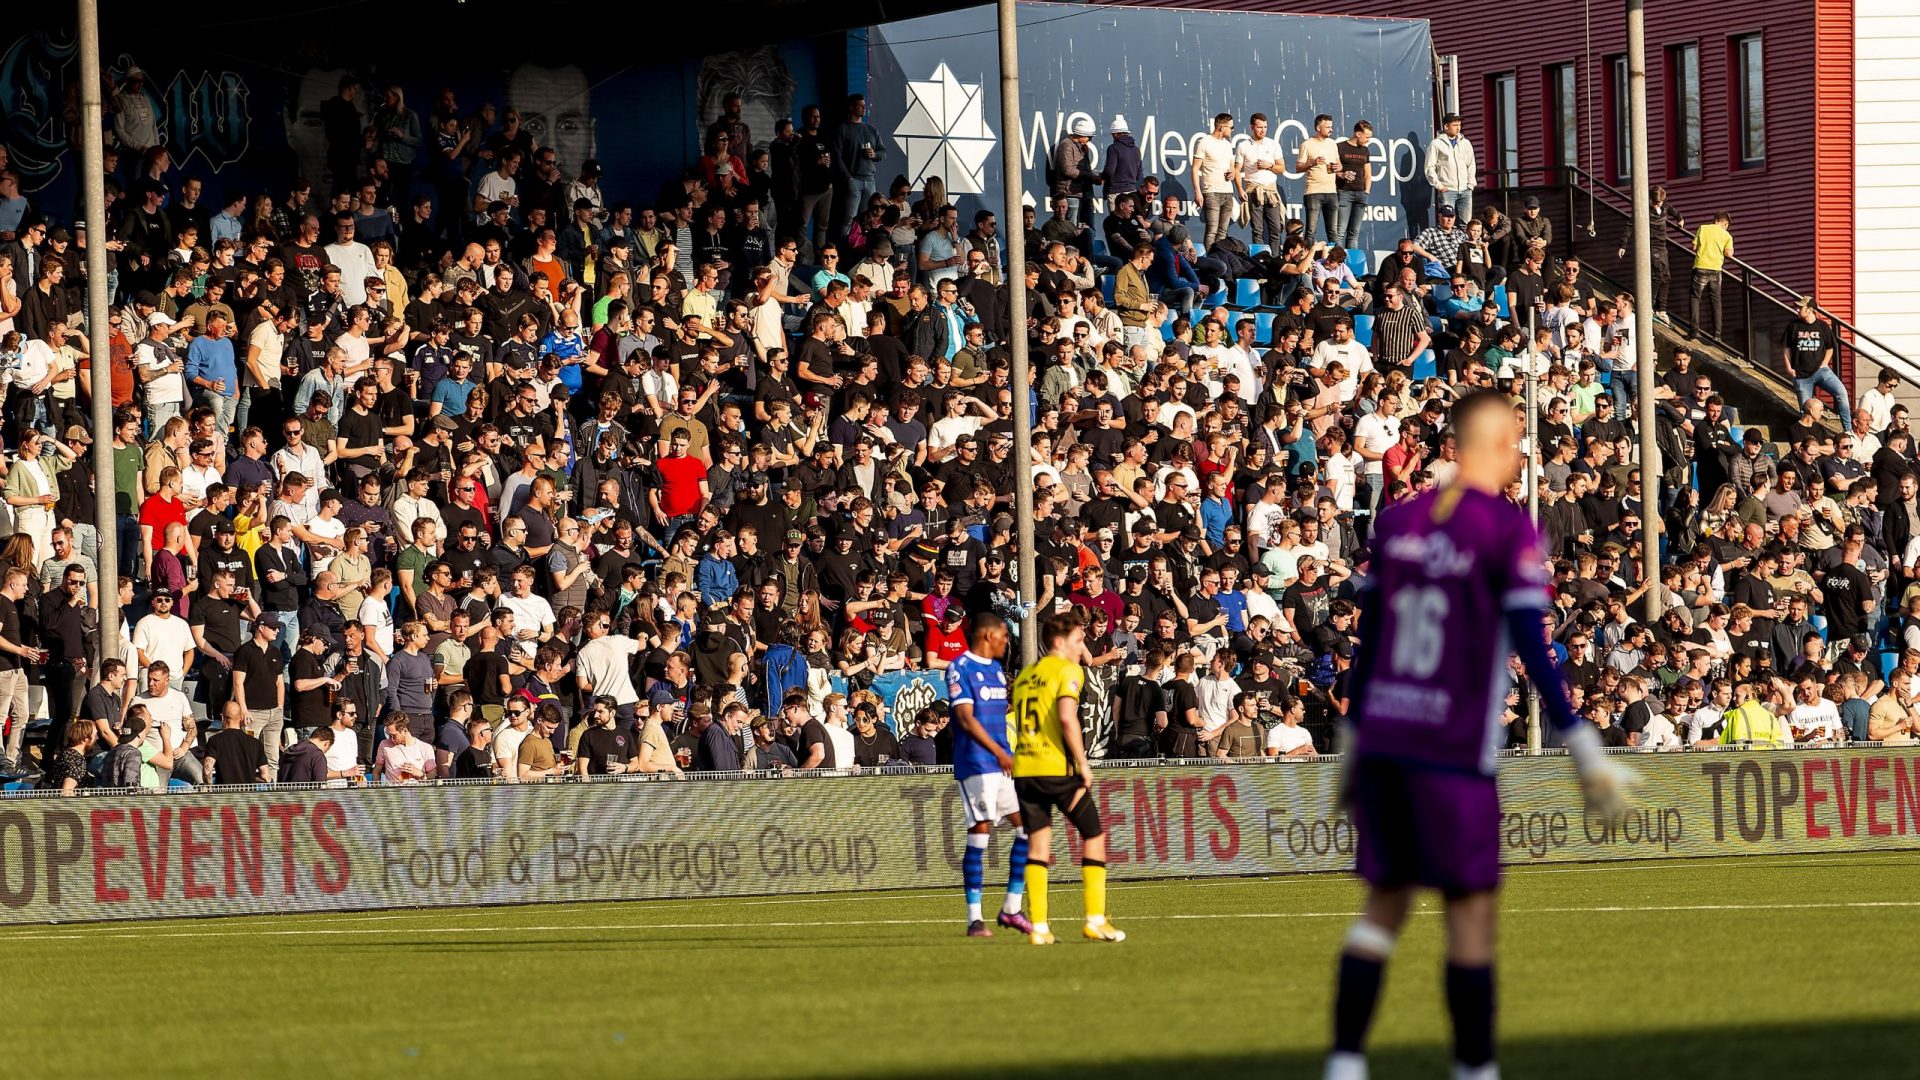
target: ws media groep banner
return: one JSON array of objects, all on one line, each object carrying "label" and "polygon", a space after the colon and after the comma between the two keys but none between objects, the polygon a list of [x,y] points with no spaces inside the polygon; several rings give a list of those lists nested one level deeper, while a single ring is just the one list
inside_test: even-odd
[{"label": "ws media groep banner", "polygon": [[[1361,247],[1390,250],[1399,237],[1414,235],[1428,219],[1432,193],[1424,178],[1424,152],[1433,132],[1432,45],[1426,21],[1161,8],[1020,3],[1017,8],[1021,103],[1017,145],[1025,195],[1047,217],[1044,159],[1077,117],[1092,121],[1095,170],[1104,162],[1111,121],[1123,115],[1142,156],[1144,174],[1162,178],[1164,192],[1192,201],[1190,148],[1221,111],[1236,116],[1236,140],[1246,140],[1250,114],[1263,112],[1290,165],[1318,113],[1334,116],[1336,137],[1347,138],[1359,118],[1373,124],[1372,177]],[[988,5],[868,28],[868,113],[890,145],[883,184],[899,171],[919,190],[926,177],[939,176],[961,210],[962,229],[970,229],[975,209],[990,208],[1004,216],[1002,171],[1009,149],[1002,133],[996,8]],[[1302,174],[1288,170],[1280,186],[1291,217],[1301,215]]]},{"label": "ws media groep banner", "polygon": [[[0,923],[15,923],[519,903],[754,895],[934,886],[957,881],[964,847],[956,784],[944,773],[774,781],[628,782],[19,799],[0,803]],[[1585,813],[1566,758],[1515,759],[1502,769],[1504,859],[1510,864],[1920,848],[1920,749],[1858,751],[1690,754],[1635,758],[1645,779],[1637,809],[1611,819]],[[1095,791],[1110,835],[1108,862],[1117,880],[1336,871],[1352,866],[1353,829],[1332,804],[1337,768],[1331,761],[1100,768]],[[1057,829],[1056,866],[1070,879],[1077,853]]]}]

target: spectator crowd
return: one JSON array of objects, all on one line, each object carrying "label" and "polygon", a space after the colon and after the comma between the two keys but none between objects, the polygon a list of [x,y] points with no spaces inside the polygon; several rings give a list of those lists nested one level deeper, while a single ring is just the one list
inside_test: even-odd
[{"label": "spectator crowd", "polygon": [[[939,672],[964,651],[973,614],[1022,615],[1012,512],[1017,471],[1034,477],[1035,608],[1083,616],[1113,757],[1295,757],[1335,751],[1372,515],[1453,475],[1449,403],[1469,388],[1538,386],[1538,489],[1556,596],[1548,633],[1579,708],[1613,745],[1645,749],[1910,739],[1920,692],[1920,478],[1907,413],[1886,382],[1834,417],[1823,408],[1834,338],[1809,301],[1781,346],[1808,399],[1782,453],[1734,420],[1686,348],[1663,359],[1654,416],[1635,413],[1636,335],[1652,331],[1629,295],[1595,289],[1532,199],[1510,219],[1478,187],[1471,142],[1449,116],[1427,151],[1437,213],[1376,263],[1354,258],[1371,178],[1368,124],[1320,116],[1298,147],[1272,140],[1267,117],[1217,116],[1186,177],[1145,176],[1124,116],[1098,150],[1084,121],[1051,148],[1042,203],[1011,224],[990,208],[963,215],[937,176],[911,185],[858,98],[753,132],[730,96],[697,161],[661,191],[637,195],[587,159],[569,176],[511,113],[463,112],[447,90],[424,116],[393,86],[363,115],[349,80],[326,106],[328,172],[269,191],[213,191],[116,123],[107,222],[53,222],[1,163],[0,333],[6,380],[0,667],[7,775],[48,788],[382,781],[924,766],[948,761],[953,733],[940,704],[897,716],[874,686],[901,672]],[[119,595],[99,597],[95,484],[112,483]],[[84,318],[89,238],[109,249],[112,314],[103,327]],[[1650,422],[1663,449],[1662,499],[1646,503],[1636,440]],[[102,656],[98,610],[112,602],[125,620],[122,648]],[[1026,338],[1033,385],[1011,381],[1009,342]],[[1642,545],[1659,529],[1660,580],[1640,578]],[[88,426],[93,394],[111,395],[111,430]],[[111,440],[113,476],[93,475],[93,439]],[[1022,229],[1027,261],[1009,266],[1002,229]],[[1508,717],[1514,746],[1528,735],[1518,687]],[[1014,410],[1031,416],[1031,445],[1014,445]],[[110,385],[91,379],[96,349],[110,357]]]}]

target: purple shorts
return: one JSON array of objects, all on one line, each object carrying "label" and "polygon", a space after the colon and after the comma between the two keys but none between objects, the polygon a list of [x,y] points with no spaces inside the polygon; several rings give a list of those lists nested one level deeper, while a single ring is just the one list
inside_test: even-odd
[{"label": "purple shorts", "polygon": [[1490,777],[1428,769],[1378,757],[1360,761],[1353,779],[1352,817],[1356,834],[1356,872],[1371,885],[1382,888],[1426,886],[1452,896],[1495,889],[1500,881],[1500,816],[1497,783]]}]

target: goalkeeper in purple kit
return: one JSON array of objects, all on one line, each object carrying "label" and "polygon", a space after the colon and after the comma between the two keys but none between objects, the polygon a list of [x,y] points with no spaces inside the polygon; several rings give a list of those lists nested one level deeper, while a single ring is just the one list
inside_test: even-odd
[{"label": "goalkeeper in purple kit", "polygon": [[1454,1029],[1455,1078],[1497,1078],[1494,1060],[1494,928],[1500,872],[1499,806],[1494,756],[1505,740],[1502,720],[1508,656],[1518,652],[1553,724],[1561,730],[1590,798],[1612,800],[1630,776],[1603,756],[1595,729],[1573,715],[1561,677],[1549,659],[1542,628],[1550,585],[1539,533],[1525,512],[1502,495],[1521,469],[1516,417],[1510,399],[1489,391],[1470,394],[1455,405],[1452,419],[1460,463],[1455,483],[1389,508],[1380,515],[1372,541],[1371,570],[1362,595],[1362,639],[1354,670],[1342,757],[1343,795],[1355,827],[1357,871],[1370,886],[1365,910],[1348,931],[1339,964],[1332,1050],[1325,1071],[1330,1080],[1365,1078],[1364,1047],[1388,959],[1419,888],[1435,889],[1444,896],[1447,935],[1445,989]]}]

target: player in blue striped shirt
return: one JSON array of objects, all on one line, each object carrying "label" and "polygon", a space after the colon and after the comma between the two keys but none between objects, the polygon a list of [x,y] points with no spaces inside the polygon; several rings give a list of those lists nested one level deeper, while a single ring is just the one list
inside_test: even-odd
[{"label": "player in blue striped shirt", "polygon": [[[985,855],[994,825],[1004,820],[1019,821],[1019,807],[1011,778],[1013,738],[1008,715],[1008,682],[1000,662],[1010,639],[1005,622],[996,613],[984,612],[973,615],[968,634],[969,649],[947,668],[948,697],[959,730],[953,741],[954,776],[959,784],[968,827],[963,873],[970,937],[991,937],[982,915]],[[1028,843],[1026,831],[1017,826],[1009,854],[1009,881],[998,924],[1029,935],[1033,926],[1022,910]]]}]

